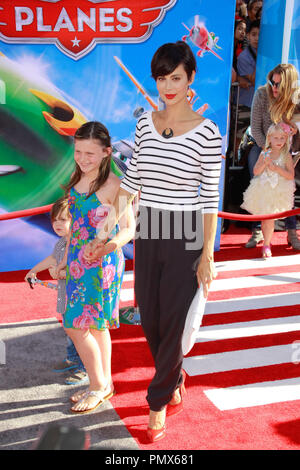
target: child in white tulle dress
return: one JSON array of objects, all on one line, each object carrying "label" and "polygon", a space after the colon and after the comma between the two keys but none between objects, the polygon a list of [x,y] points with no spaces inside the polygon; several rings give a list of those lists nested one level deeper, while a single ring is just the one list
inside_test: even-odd
[{"label": "child in white tulle dress", "polygon": [[[266,214],[275,214],[293,209],[295,188],[294,175],[294,167],[292,157],[289,152],[290,146],[290,137],[294,131],[284,122],[271,125],[267,133],[265,149],[261,153],[254,168],[254,176],[251,180],[248,188],[244,193],[244,201],[240,207],[255,215]],[[268,258],[272,256],[270,245],[274,229],[274,219],[265,219],[261,223],[264,240],[262,251],[263,258]]]}]

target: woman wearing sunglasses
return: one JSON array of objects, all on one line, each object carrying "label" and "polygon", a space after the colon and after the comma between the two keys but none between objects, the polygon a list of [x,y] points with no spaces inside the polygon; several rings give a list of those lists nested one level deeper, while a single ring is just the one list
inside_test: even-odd
[{"label": "woman wearing sunglasses", "polygon": [[[253,169],[258,158],[265,145],[267,132],[271,124],[284,121],[291,125],[295,130],[295,134],[293,138],[293,152],[299,151],[299,132],[295,123],[295,116],[300,113],[298,78],[298,73],[296,68],[291,64],[280,64],[268,73],[266,85],[258,88],[254,96],[251,111],[251,134],[257,144],[253,145],[248,157],[248,166],[251,179],[253,176]],[[285,218],[285,225],[287,232],[287,242],[296,250],[300,250],[300,241],[298,238],[296,230],[296,216]],[[252,234],[245,246],[248,248],[254,248],[263,238],[260,222],[254,222],[252,226]]]}]

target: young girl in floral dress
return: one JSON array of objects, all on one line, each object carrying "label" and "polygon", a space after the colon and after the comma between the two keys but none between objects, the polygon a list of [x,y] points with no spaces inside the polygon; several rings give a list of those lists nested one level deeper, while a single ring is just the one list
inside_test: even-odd
[{"label": "young girl in floral dress", "polygon": [[90,384],[89,389],[75,394],[70,398],[73,403],[71,411],[78,413],[86,413],[95,409],[115,393],[111,377],[111,342],[109,329],[119,328],[119,300],[124,268],[124,257],[121,247],[134,236],[134,220],[132,214],[127,214],[120,223],[120,229],[117,225],[107,239],[114,238],[114,246],[109,248],[104,256],[91,263],[85,261],[83,254],[87,244],[96,236],[108,214],[118,191],[120,183],[119,178],[111,172],[111,146],[109,132],[100,122],[88,122],[79,128],[75,135],[75,149],[74,153],[75,169],[65,191],[69,194],[69,208],[72,218],[70,234],[68,242],[68,254],[58,269],[62,269],[63,265],[67,264],[66,288],[67,292],[67,303],[64,319],[65,330],[74,343],[88,374]]}]

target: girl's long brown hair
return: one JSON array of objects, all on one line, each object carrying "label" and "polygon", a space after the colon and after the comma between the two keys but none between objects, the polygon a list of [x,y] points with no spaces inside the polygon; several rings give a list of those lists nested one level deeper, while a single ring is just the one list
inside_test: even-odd
[{"label": "girl's long brown hair", "polygon": [[298,73],[296,68],[291,64],[280,64],[268,73],[267,79],[271,81],[274,74],[279,74],[281,78],[279,89],[279,96],[275,100],[272,93],[272,89],[269,83],[267,85],[267,90],[269,101],[269,109],[272,122],[277,123],[284,121],[291,124],[291,120],[296,108],[299,91],[298,82]]},{"label": "girl's long brown hair", "polygon": [[[79,140],[96,140],[102,146],[106,148],[111,147],[111,141],[109,133],[106,127],[102,123],[95,121],[91,121],[82,125],[76,132],[74,136],[74,141]],[[99,167],[99,171],[97,177],[90,185],[89,191],[87,197],[91,196],[94,193],[105,183],[108,178],[110,172],[111,162],[111,151],[108,156],[103,158]],[[80,181],[82,174],[80,168],[76,162],[75,165],[75,169],[71,177],[69,183],[62,187],[68,195],[70,189],[76,185]]]}]

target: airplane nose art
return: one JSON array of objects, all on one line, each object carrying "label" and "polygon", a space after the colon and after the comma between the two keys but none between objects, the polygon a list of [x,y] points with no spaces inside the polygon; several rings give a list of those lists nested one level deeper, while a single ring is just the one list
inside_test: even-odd
[{"label": "airplane nose art", "polygon": [[30,89],[29,91],[38,98],[45,103],[51,108],[51,112],[44,111],[42,112],[45,119],[53,129],[57,131],[59,134],[72,136],[81,125],[88,121],[75,107],[74,107],[64,101],[53,96],[40,90]]}]

